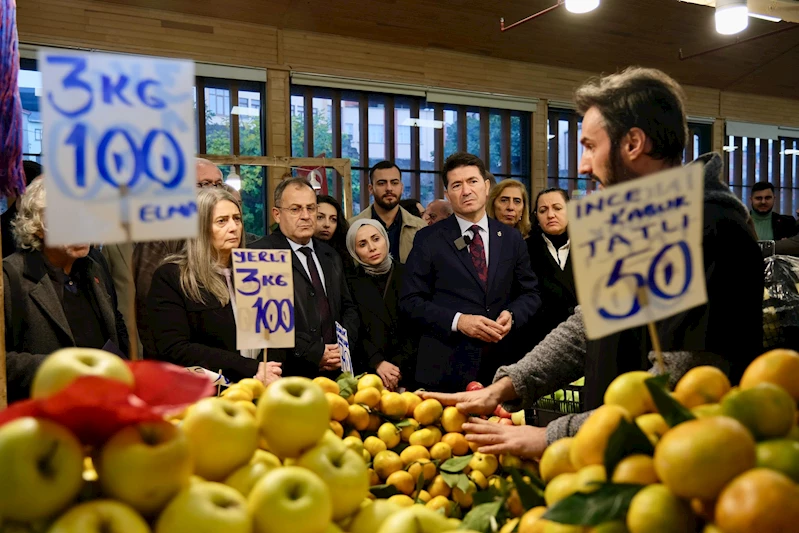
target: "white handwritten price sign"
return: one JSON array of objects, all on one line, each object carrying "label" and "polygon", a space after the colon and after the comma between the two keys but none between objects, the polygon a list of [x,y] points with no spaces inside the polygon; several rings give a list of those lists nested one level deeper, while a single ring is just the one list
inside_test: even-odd
[{"label": "white handwritten price sign", "polygon": [[[131,238],[138,241],[172,239],[197,236],[196,182],[194,157],[196,136],[193,102],[194,66],[192,62],[150,58],[44,49],[38,56],[43,83],[42,109],[47,199],[46,222],[48,246],[91,242],[113,243],[127,240],[123,223],[130,221]],[[124,185],[128,195],[119,193]]]},{"label": "white handwritten price sign", "polygon": [[257,250],[235,249],[233,253],[233,264],[236,295],[237,325],[237,349],[289,348],[294,347],[295,339],[294,316],[294,298],[291,250]]},{"label": "white handwritten price sign", "polygon": [[[613,186],[571,203],[569,207],[569,227],[575,282],[588,337],[593,339],[662,319],[707,302],[702,250],[703,218],[703,167],[697,163]],[[639,297],[639,289],[646,290],[647,301],[644,306]]]}]

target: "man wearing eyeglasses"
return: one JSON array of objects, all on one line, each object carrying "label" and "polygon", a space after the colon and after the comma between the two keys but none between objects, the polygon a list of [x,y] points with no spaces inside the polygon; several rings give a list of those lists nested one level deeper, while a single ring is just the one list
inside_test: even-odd
[{"label": "man wearing eyeglasses", "polygon": [[[179,251],[185,245],[185,240],[171,240],[136,243],[133,248],[132,257],[124,253],[120,254],[124,260],[131,260],[133,264],[133,279],[136,289],[136,318],[141,341],[141,346],[145,356],[156,357],[155,347],[146,328],[144,317],[146,310],[146,300],[154,273],[166,257]],[[201,158],[196,158],[196,181],[198,190],[207,187],[218,187],[224,185],[222,172],[213,162]],[[127,289],[117,287],[117,292],[127,294]],[[127,264],[123,264],[120,268],[127,269]]]},{"label": "man wearing eyeglasses", "polygon": [[294,276],[295,348],[269,350],[269,360],[282,362],[283,376],[299,375],[312,378],[321,375],[335,378],[341,371],[341,355],[336,339],[335,322],[339,322],[347,331],[350,345],[355,346],[359,322],[357,307],[352,300],[346,281],[342,260],[333,248],[315,238],[317,204],[316,193],[304,178],[292,178],[281,182],[276,188],[272,213],[281,230],[252,243],[250,247],[258,249],[291,249]]}]

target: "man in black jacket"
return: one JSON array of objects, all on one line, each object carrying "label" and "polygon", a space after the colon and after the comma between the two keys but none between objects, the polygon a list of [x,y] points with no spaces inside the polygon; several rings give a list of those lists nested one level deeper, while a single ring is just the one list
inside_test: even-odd
[{"label": "man in black jacket", "polygon": [[314,238],[317,204],[315,192],[307,181],[301,178],[293,178],[281,182],[276,189],[272,213],[280,228],[280,232],[269,235],[253,243],[250,247],[262,249],[291,249],[294,277],[295,345],[293,349],[269,349],[269,360],[283,362],[283,376],[299,375],[309,377],[324,375],[335,377],[341,370],[341,354],[337,344],[335,322],[339,322],[347,331],[350,346],[356,346],[359,323],[357,308],[351,298],[340,256],[334,249],[323,242]]},{"label": "man in black jacket", "polygon": [[775,200],[774,187],[769,181],[761,181],[752,186],[751,201],[752,209],[750,213],[752,217],[759,241],[778,241],[795,236],[797,232],[796,219],[789,215],[782,215],[773,211]]}]

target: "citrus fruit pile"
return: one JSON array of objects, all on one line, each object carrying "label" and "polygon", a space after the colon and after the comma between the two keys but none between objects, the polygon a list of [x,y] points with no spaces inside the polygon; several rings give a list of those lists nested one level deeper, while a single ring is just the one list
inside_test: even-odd
[{"label": "citrus fruit pile", "polygon": [[[331,418],[330,427],[346,446],[362,457],[367,464],[372,493],[402,507],[422,505],[449,517],[461,517],[473,507],[475,494],[491,487],[506,494],[505,508],[509,515],[519,515],[524,511],[509,474],[512,469],[524,470],[529,483],[529,473],[537,472],[537,465],[532,462],[523,463],[519,458],[479,453],[476,446],[467,441],[461,429],[468,417],[453,407],[444,407],[435,399],[423,400],[419,395],[409,392],[391,392],[385,389],[378,375],[368,374],[355,378],[345,374],[337,382],[320,376],[314,380],[325,392]],[[523,412],[511,414],[499,407],[491,422],[513,424],[511,418],[523,425]]]},{"label": "citrus fruit pile", "polygon": [[788,350],[774,350],[760,356],[748,366],[738,387],[732,387],[724,372],[708,365],[690,369],[670,392],[665,380],[644,372],[630,372],[617,377],[606,391],[604,405],[592,413],[573,438],[560,439],[548,447],[540,461],[540,473],[545,485],[545,506],[528,511],[519,522],[518,533],[612,531],[635,533],[705,532],[710,533],[799,532],[799,428],[797,424],[797,402],[799,398],[799,353]]}]

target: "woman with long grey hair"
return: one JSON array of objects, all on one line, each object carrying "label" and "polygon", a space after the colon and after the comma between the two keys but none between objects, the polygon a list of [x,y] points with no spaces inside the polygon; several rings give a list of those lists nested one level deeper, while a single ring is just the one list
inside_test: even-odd
[{"label": "woman with long grey hair", "polygon": [[236,325],[237,319],[232,271],[232,250],[245,247],[240,201],[225,188],[205,188],[200,191],[197,198],[199,229],[198,237],[187,241],[186,246],[177,254],[167,257],[154,275],[147,301],[147,318],[160,359],[186,367],[198,366],[214,372],[222,371],[222,375],[233,381],[254,376],[268,385],[281,375],[280,363],[259,363],[258,350],[236,350]]},{"label": "woman with long grey hair", "polygon": [[349,279],[353,300],[357,303],[361,320],[361,330],[358,336],[360,347],[358,351],[363,358],[360,362],[361,370],[374,371],[380,376],[386,388],[393,391],[402,386],[410,389],[414,379],[415,365],[413,336],[407,325],[403,325],[399,316],[398,305],[401,284],[404,274],[403,265],[393,259],[389,252],[388,235],[383,225],[373,219],[362,219],[354,222],[347,232],[346,242],[348,251],[358,265],[354,276]]}]

